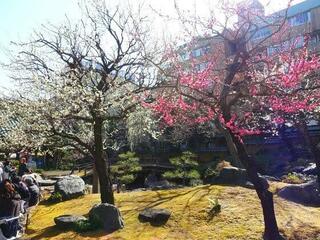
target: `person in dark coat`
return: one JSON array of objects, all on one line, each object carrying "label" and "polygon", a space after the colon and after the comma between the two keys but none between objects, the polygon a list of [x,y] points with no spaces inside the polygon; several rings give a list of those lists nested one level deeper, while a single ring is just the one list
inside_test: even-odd
[{"label": "person in dark coat", "polygon": [[[15,190],[13,185],[9,179],[5,179],[0,185],[0,219],[4,218],[6,219],[19,216],[21,207],[21,203],[20,202],[21,198],[20,196]],[[10,221],[4,224],[1,224],[0,227],[4,236],[8,238],[16,236],[17,232],[22,229],[21,228],[17,219],[16,220]]]},{"label": "person in dark coat", "polygon": [[12,183],[8,178],[1,183],[0,190],[0,217],[14,217],[19,215],[20,211],[20,203],[21,197],[17,191],[16,192],[14,186]]},{"label": "person in dark coat", "polygon": [[12,178],[12,182],[16,191],[18,192],[21,197],[21,201],[22,199],[24,202],[23,207],[24,205],[24,209],[22,210],[26,210],[28,207],[28,203],[30,199],[30,193],[28,187],[25,182],[23,182],[21,177],[19,176],[15,176]]},{"label": "person in dark coat", "polygon": [[5,160],[5,162],[3,164],[4,167],[3,168],[4,173],[3,174],[4,178],[3,176],[4,179],[3,180],[7,179],[11,179],[12,177],[12,176],[16,175],[16,168],[13,166],[11,164],[9,160]]},{"label": "person in dark coat", "polygon": [[25,157],[23,157],[20,159],[20,163],[18,171],[18,175],[22,177],[23,175],[32,173],[33,172],[29,169],[28,168],[26,163],[27,161]]},{"label": "person in dark coat", "polygon": [[39,202],[40,196],[40,191],[39,187],[35,184],[33,178],[29,177],[28,176],[25,180],[25,182],[28,187],[30,194],[29,203],[28,201],[28,206],[31,207],[35,205]]}]

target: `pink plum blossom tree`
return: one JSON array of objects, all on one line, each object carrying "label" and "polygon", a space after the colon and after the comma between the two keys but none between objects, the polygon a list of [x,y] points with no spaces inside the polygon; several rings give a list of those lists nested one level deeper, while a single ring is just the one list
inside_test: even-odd
[{"label": "pink plum blossom tree", "polygon": [[[272,124],[284,122],[281,112],[291,114],[300,111],[313,111],[319,104],[318,95],[319,81],[318,70],[320,66],[320,58],[316,55],[312,55],[305,49],[300,50],[292,46],[276,55],[267,55],[266,47],[290,38],[287,33],[286,10],[268,18],[249,6],[235,6],[227,1],[221,1],[219,17],[212,12],[209,19],[201,19],[199,15],[191,17],[182,14],[178,7],[179,17],[187,34],[192,40],[177,50],[177,43],[170,45],[165,56],[168,63],[162,72],[166,72],[167,84],[163,89],[157,91],[154,102],[145,105],[150,108],[168,125],[183,124],[187,127],[202,124],[209,121],[214,122],[218,127],[226,132],[237,156],[247,171],[248,178],[253,184],[260,200],[263,212],[265,228],[264,237],[270,240],[281,239],[279,232],[274,209],[273,194],[259,177],[256,162],[247,152],[243,137],[273,131]],[[262,27],[272,29],[265,36],[256,38],[257,34]],[[193,52],[198,49],[204,51],[201,57]],[[205,67],[199,68],[199,64],[205,64]],[[185,53],[190,54],[185,61]],[[310,84],[303,84],[308,80]],[[207,46],[205,52],[203,46]]]}]

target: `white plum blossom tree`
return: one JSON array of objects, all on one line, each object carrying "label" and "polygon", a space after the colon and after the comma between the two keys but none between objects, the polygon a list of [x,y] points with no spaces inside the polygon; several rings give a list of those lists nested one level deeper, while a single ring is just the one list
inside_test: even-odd
[{"label": "white plum blossom tree", "polygon": [[[23,144],[42,144],[46,142],[53,142],[58,146],[66,146],[71,147],[91,156],[98,176],[102,202],[114,204],[108,160],[105,149],[116,144],[110,136],[120,130],[119,126],[126,122],[140,102],[140,95],[147,87],[155,85],[153,74],[147,60],[152,58],[157,54],[155,44],[148,44],[149,29],[145,18],[132,10],[117,8],[110,10],[104,1],[97,1],[83,6],[83,17],[77,24],[67,20],[62,26],[47,25],[40,31],[36,32],[30,42],[20,43],[15,43],[15,49],[18,53],[14,56],[9,66],[12,71],[12,78],[19,81],[21,87],[18,92],[19,96],[7,102],[6,106],[7,116],[19,117],[19,124],[7,136],[4,143],[24,141]],[[94,184],[94,191],[98,192],[98,185]],[[132,135],[137,130],[130,130]],[[138,124],[133,124],[136,129]]]}]

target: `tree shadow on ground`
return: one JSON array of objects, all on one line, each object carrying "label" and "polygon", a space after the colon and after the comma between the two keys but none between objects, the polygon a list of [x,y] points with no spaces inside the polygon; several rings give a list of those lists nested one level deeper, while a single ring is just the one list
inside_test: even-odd
[{"label": "tree shadow on ground", "polygon": [[42,200],[43,201],[40,201],[38,205],[48,206],[52,206],[59,203],[70,201],[76,199],[80,199],[84,197],[86,195],[78,195],[80,196],[75,196],[70,199],[60,200],[50,200],[50,198]]},{"label": "tree shadow on ground", "polygon": [[190,194],[192,191],[193,193],[187,201],[187,206],[189,203],[191,198],[195,196],[198,192],[205,190],[209,193],[210,191],[210,185],[204,185],[195,190],[194,188],[180,192],[176,193],[178,192],[167,193],[168,196],[163,196],[162,192],[163,190],[156,191],[156,196],[154,197],[154,201],[151,202],[147,200],[145,200],[145,196],[143,200],[135,199],[131,200],[133,201],[122,201],[121,204],[123,207],[126,203],[133,202],[137,203],[137,207],[131,209],[126,211],[120,211],[128,217],[132,217],[137,214],[137,212],[141,211],[147,208],[153,208],[157,207],[162,204],[169,202],[179,197],[181,197]]},{"label": "tree shadow on ground", "polygon": [[[53,226],[43,229],[43,231],[39,234],[29,239],[40,240],[44,238],[50,238],[58,235],[59,234],[59,230]],[[36,232],[33,230],[27,230],[27,234],[33,234]]]},{"label": "tree shadow on ground", "polygon": [[[72,230],[66,230],[64,231],[59,229],[55,226],[52,226],[45,228],[41,233],[29,239],[36,240],[41,240],[45,238],[49,238],[48,239],[59,236],[59,235],[67,232],[68,231],[72,231],[76,237],[77,234],[78,235],[82,237],[89,237],[93,239],[96,239],[108,235],[102,230],[98,230],[90,231],[83,233],[79,233],[75,232]],[[29,234],[33,234],[36,233],[32,230],[28,230],[27,233]]]},{"label": "tree shadow on ground", "polygon": [[[191,193],[193,193],[186,200],[186,204],[183,209],[184,212],[190,209],[190,204],[192,204],[192,199],[200,192],[202,192],[195,200],[205,196],[209,194],[210,190],[210,185],[199,186],[196,190],[195,188],[185,189],[181,191],[175,192],[176,191],[169,192],[161,190],[155,191],[155,195],[151,202],[147,197],[142,197],[142,199],[135,198],[129,201],[119,201],[120,208],[122,206],[126,206],[126,204],[131,205],[134,203],[135,207],[134,207],[129,210],[120,211],[128,218],[135,217],[138,219],[138,212],[143,210],[147,208],[152,208],[157,207],[162,204],[169,202],[179,197],[182,197]],[[56,226],[51,226],[44,229],[37,235],[32,237],[31,239],[40,240],[46,238],[51,238],[67,232],[57,228]],[[103,230],[90,231],[83,233],[77,233],[72,230],[68,230],[73,232],[75,236],[90,237],[96,239],[100,237],[106,236],[106,234]],[[27,234],[32,235],[36,233],[31,229],[27,231]],[[45,205],[47,203],[42,203]]]}]

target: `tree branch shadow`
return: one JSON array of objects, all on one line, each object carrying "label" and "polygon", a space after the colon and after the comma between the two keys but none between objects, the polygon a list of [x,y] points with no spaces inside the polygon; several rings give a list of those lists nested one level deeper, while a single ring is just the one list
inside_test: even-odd
[{"label": "tree branch shadow", "polygon": [[[187,195],[191,193],[190,197],[188,197],[186,204],[183,209],[183,211],[190,211],[190,205],[195,201],[209,194],[210,190],[210,185],[204,185],[196,188],[184,189],[186,190],[175,192],[168,192],[163,190],[155,191],[156,195],[151,202],[144,195],[142,199],[135,198],[125,201],[119,202],[120,206],[126,206],[126,204],[137,205],[129,210],[121,211],[126,218],[135,217],[138,219],[138,215],[137,213],[147,208],[154,208],[159,206],[162,204],[172,201],[177,198]],[[30,239],[40,240],[46,238],[52,238],[67,232],[57,228],[56,226],[51,226],[42,230],[38,235],[34,236]],[[99,230],[91,231],[83,233],[78,233],[72,230],[66,230],[68,231],[72,231],[74,235],[85,237],[97,238],[102,237],[108,235],[103,230]],[[30,229],[26,234],[32,235],[36,233]],[[198,193],[204,191],[201,195],[199,195],[196,199],[192,200]],[[139,236],[144,232],[142,230]]]}]

